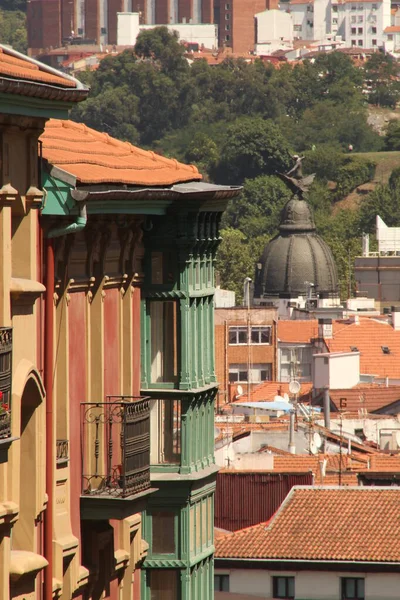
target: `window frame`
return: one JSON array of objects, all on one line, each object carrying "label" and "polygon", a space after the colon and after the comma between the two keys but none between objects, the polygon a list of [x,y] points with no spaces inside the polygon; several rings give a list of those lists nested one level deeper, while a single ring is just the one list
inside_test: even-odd
[{"label": "window frame", "polygon": [[[365,577],[341,577],[341,594],[340,596],[342,600],[365,600]],[[349,581],[353,581],[355,586],[355,596],[348,596],[347,593],[346,586],[351,582]],[[360,595],[359,586],[362,581],[362,595]]]},{"label": "window frame", "polygon": [[[229,326],[228,331],[228,344],[233,346],[234,345],[248,345],[248,327],[246,324],[245,326],[241,325],[232,325],[234,326]],[[241,332],[245,334],[245,341],[239,341]],[[231,333],[235,334],[236,336],[236,341],[231,341]]]},{"label": "window frame", "polygon": [[[285,600],[294,600],[295,596],[295,576],[272,575],[273,582],[272,580],[273,586],[272,584],[273,590],[273,598]],[[285,595],[279,595],[278,584],[279,580],[284,580],[285,590]],[[290,596],[289,583],[292,582],[293,586],[293,594]]]},{"label": "window frame", "polygon": [[[229,585],[230,583],[229,578],[229,574],[219,573],[214,573],[214,591],[229,592]],[[224,587],[223,582],[227,582],[227,587]],[[218,587],[217,584],[217,579],[220,580]],[[222,587],[221,585],[222,582]]]},{"label": "window frame", "polygon": [[[252,325],[250,328],[250,341],[251,345],[271,345],[272,330],[272,326],[262,325]],[[264,331],[268,331],[268,336],[269,340],[268,342],[262,341],[261,342],[262,335]],[[257,333],[258,331],[258,337],[259,341],[255,342],[254,340],[253,342],[253,333]]]}]

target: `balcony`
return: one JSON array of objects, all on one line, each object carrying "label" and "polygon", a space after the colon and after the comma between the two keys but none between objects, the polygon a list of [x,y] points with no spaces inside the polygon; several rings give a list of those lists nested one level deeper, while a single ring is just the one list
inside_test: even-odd
[{"label": "balcony", "polygon": [[0,441],[11,437],[11,375],[12,353],[12,329],[3,327],[0,330]]},{"label": "balcony", "polygon": [[119,499],[129,499],[150,490],[150,412],[148,397],[108,396],[105,403],[81,403],[82,484],[82,501],[86,498]]}]

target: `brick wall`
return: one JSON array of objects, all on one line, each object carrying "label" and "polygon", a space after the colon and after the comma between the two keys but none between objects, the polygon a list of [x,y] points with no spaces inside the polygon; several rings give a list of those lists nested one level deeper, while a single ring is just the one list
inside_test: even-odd
[{"label": "brick wall", "polygon": [[262,325],[271,326],[271,345],[266,345],[248,344],[243,345],[235,344],[230,345],[228,341],[229,327],[234,325],[247,326],[247,310],[240,308],[234,308],[232,309],[216,309],[215,314],[215,361],[216,375],[219,386],[219,403],[220,405],[227,401],[229,396],[229,365],[234,364],[243,364],[247,366],[248,360],[250,359],[251,364],[259,364],[270,363],[272,370],[271,376],[273,380],[276,378],[276,366],[275,362],[276,352],[276,339],[274,319],[276,318],[276,311],[273,309],[252,309],[250,313],[250,321],[251,325]]},{"label": "brick wall", "polygon": [[85,7],[85,38],[92,39],[99,43],[100,37],[100,21],[99,0],[86,0]]},{"label": "brick wall", "polygon": [[231,42],[233,52],[238,53],[247,53],[254,50],[255,42],[255,22],[254,15],[266,9],[269,5],[269,0],[231,0],[232,11]]},{"label": "brick wall", "polygon": [[155,24],[169,24],[169,0],[156,0],[155,9]]},{"label": "brick wall", "polygon": [[61,40],[61,11],[60,0],[31,0],[27,5],[27,19],[28,47],[36,49],[55,47],[59,47]]},{"label": "brick wall", "polygon": [[178,22],[182,23],[185,19],[187,23],[188,22],[189,22],[192,17],[192,0],[178,0]]},{"label": "brick wall", "polygon": [[202,0],[201,11],[201,17],[202,23],[213,23],[214,21],[214,1],[212,0]]},{"label": "brick wall", "polygon": [[124,11],[124,0],[108,0],[108,44],[117,44],[117,13]]},{"label": "brick wall", "polygon": [[76,35],[74,20],[74,3],[69,0],[61,0],[61,27],[62,39],[71,37],[71,31],[74,30]]}]

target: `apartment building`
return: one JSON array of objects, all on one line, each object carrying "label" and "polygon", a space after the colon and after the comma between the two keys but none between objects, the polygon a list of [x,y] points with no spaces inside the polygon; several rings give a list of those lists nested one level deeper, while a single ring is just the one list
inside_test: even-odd
[{"label": "apartment building", "polygon": [[215,308],[215,343],[216,373],[219,386],[217,402],[219,406],[231,401],[237,393],[238,385],[241,385],[245,394],[255,386],[262,382],[276,380],[276,343],[277,311],[273,308],[255,308],[231,307],[233,308]]}]

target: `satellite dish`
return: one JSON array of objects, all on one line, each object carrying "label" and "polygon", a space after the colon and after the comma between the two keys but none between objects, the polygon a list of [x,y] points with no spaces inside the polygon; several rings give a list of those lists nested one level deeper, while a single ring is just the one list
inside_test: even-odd
[{"label": "satellite dish", "polygon": [[321,448],[322,444],[322,439],[319,433],[317,432],[315,432],[313,436],[313,442],[318,449]]},{"label": "satellite dish", "polygon": [[237,396],[242,396],[244,392],[243,389],[244,388],[240,385],[238,385],[237,388]]},{"label": "satellite dish", "polygon": [[397,431],[395,437],[397,446],[400,447],[400,431]]},{"label": "satellite dish", "polygon": [[292,380],[289,384],[289,389],[290,393],[295,395],[298,394],[301,388],[301,387],[300,383],[296,380]]},{"label": "satellite dish", "polygon": [[289,397],[287,393],[284,393],[283,396],[283,400],[288,403],[290,402],[290,401]]},{"label": "satellite dish", "polygon": [[318,449],[314,441],[313,440],[310,444],[310,450],[311,454],[316,455],[318,453]]}]

